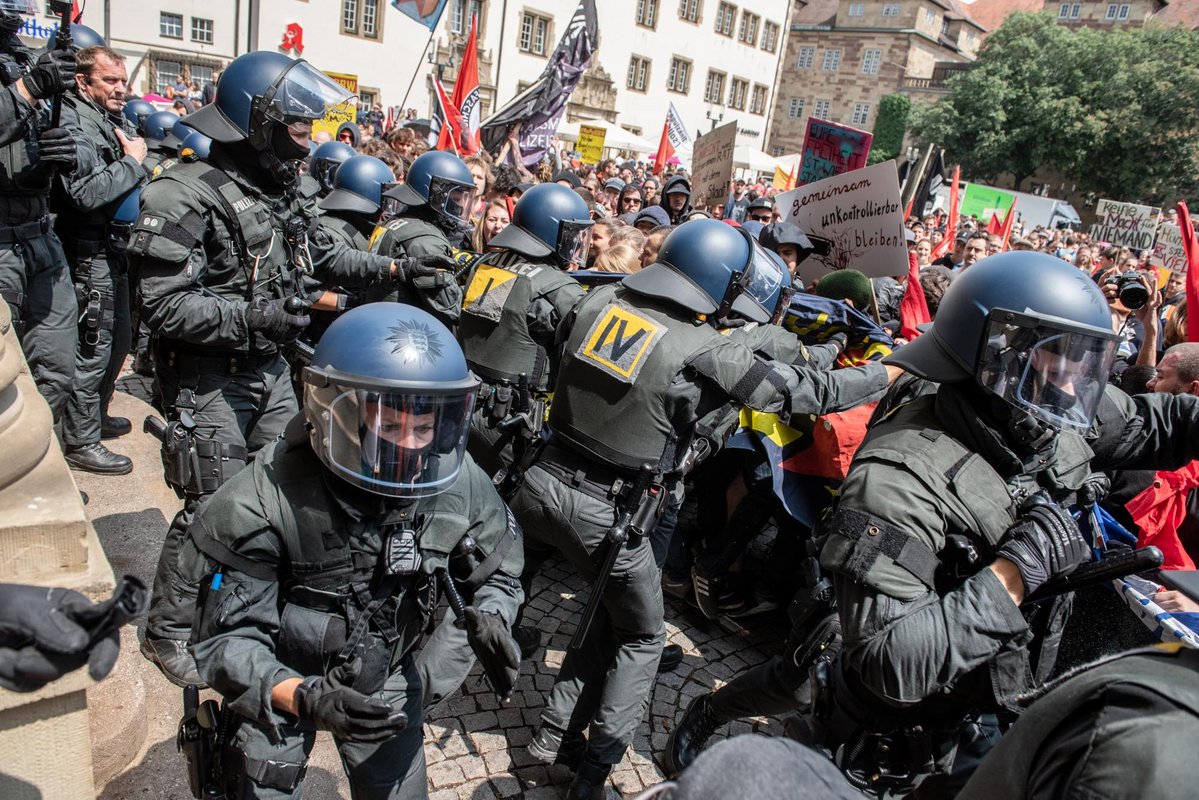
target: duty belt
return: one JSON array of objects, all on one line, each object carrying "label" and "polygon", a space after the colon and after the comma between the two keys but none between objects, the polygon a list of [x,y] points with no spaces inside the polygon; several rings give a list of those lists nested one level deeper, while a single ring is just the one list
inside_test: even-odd
[{"label": "duty belt", "polygon": [[13,226],[0,226],[0,244],[10,244],[28,240],[48,233],[51,229],[51,219],[48,214],[39,219]]},{"label": "duty belt", "polygon": [[215,350],[207,351],[168,341],[160,341],[157,350],[157,363],[181,372],[184,367],[201,374],[210,373],[229,375],[256,370],[273,363],[279,356],[278,352],[260,353]]},{"label": "duty belt", "polygon": [[546,447],[536,466],[567,485],[593,498],[606,503],[614,503],[631,477],[606,465],[595,463],[550,442]]}]

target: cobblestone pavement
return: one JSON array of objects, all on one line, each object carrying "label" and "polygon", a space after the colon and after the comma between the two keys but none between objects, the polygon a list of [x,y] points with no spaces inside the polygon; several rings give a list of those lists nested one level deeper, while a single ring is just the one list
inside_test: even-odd
[{"label": "cobblestone pavement", "polygon": [[[542,647],[522,666],[520,682],[510,705],[501,708],[482,680],[477,665],[461,691],[430,712],[425,724],[430,800],[454,800],[522,797],[536,800],[563,796],[573,774],[559,765],[548,768],[534,761],[525,750],[534,730],[586,597],[585,587],[565,562],[550,562],[535,583],[523,622],[542,631]],[[692,698],[719,686],[743,670],[768,658],[778,648],[777,627],[769,625],[731,631],[704,619],[696,610],[667,598],[668,641],[684,648],[685,660],[674,672],[658,676],[644,719],[628,755],[612,772],[608,797],[631,797],[666,779],[659,765],[670,732]],[[780,720],[761,718],[731,723],[718,729],[715,739],[748,732],[782,735]]]}]

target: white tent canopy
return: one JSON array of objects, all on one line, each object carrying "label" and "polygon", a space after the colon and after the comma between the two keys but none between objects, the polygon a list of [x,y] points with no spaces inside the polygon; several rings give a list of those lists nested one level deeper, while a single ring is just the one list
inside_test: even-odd
[{"label": "white tent canopy", "polygon": [[778,163],[777,159],[762,151],[747,145],[739,145],[734,148],[733,165],[735,169],[747,170],[757,173],[766,173],[772,175]]},{"label": "white tent canopy", "polygon": [[557,131],[557,137],[564,140],[577,141],[580,125],[605,129],[606,133],[604,147],[619,150],[625,150],[649,154],[657,150],[657,144],[621,128],[617,125],[601,120],[582,120],[574,122],[565,122],[560,124]]}]

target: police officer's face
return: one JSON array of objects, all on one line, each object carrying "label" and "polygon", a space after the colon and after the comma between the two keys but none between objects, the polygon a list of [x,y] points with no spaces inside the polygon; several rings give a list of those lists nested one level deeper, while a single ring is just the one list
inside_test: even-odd
[{"label": "police officer's face", "polygon": [[94,65],[90,74],[76,74],[76,81],[79,91],[97,105],[114,114],[120,113],[124,106],[127,89],[127,71],[124,63],[108,58],[102,54],[97,54]]},{"label": "police officer's face", "polygon": [[288,124],[288,132],[290,137],[299,145],[307,148],[310,142],[312,129],[312,123],[308,121],[299,121]]},{"label": "police officer's face", "polygon": [[365,417],[368,426],[379,438],[405,450],[422,451],[432,444],[435,431],[435,414],[431,413],[420,414],[393,408],[386,404],[370,403],[365,406]]}]

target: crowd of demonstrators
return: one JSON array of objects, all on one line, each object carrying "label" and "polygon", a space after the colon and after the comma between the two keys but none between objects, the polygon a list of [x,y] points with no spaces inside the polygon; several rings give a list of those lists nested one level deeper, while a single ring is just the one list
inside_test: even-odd
[{"label": "crowd of demonstrators", "polygon": [[[297,796],[316,729],[333,732],[357,798],[424,797],[423,710],[455,693],[476,661],[501,699],[517,688],[520,660],[541,653],[544,632],[521,624],[521,606],[546,558],[563,558],[599,600],[564,661],[527,745],[530,758],[572,769],[571,798],[597,798],[633,741],[657,674],[677,668],[683,651],[665,643],[665,619],[690,615],[775,626],[781,654],[691,702],[660,756],[672,773],[687,768],[721,724],[745,716],[794,714],[790,734],[833,758],[851,783],[868,791],[951,797],[969,777],[1001,734],[1013,760],[1039,735],[1017,712],[1065,665],[1151,639],[1121,603],[1090,601],[1070,615],[1070,593],[1032,604],[1026,598],[1080,566],[1091,551],[1068,507],[1100,510],[1192,568],[1199,541],[1189,463],[1199,450],[1199,345],[1187,341],[1184,277],[1159,278],[1148,257],[1069,231],[1016,225],[1006,240],[968,216],[951,231],[939,211],[906,221],[913,270],[881,279],[859,264],[803,285],[800,266],[816,249],[802,228],[779,217],[772,188],[735,178],[725,198],[695,198],[687,170],[609,158],[592,168],[564,149],[531,169],[436,149],[412,126],[389,129],[378,105],[316,141],[311,125],[347,93],[306,63],[265,51],[236,58],[201,105],[172,126],[128,95],[123,58],[100,42],[76,52],[21,53],[24,74],[1,93],[0,142],[14,169],[0,175],[0,286],[72,468],[117,475],[133,465],[104,444],[132,427],[107,409],[132,339],[170,434],[163,437],[164,478],[184,503],[165,535],[141,652],[179,686],[210,684],[224,698],[226,768],[200,776],[230,797]],[[1136,504],[1165,484],[1186,486],[1176,533]],[[27,606],[93,614],[72,598],[17,594]],[[1087,754],[1062,755],[1100,789],[1128,778],[1093,771]],[[902,316],[917,292],[933,318],[913,338]],[[1183,592],[1153,595],[1169,613],[1199,610]],[[776,468],[786,461],[808,489],[799,506]],[[688,797],[713,779],[684,775],[678,784]],[[61,125],[48,125],[53,97],[64,98]],[[270,97],[277,106],[238,103],[242,96]],[[193,100],[182,76],[172,99]],[[87,661],[76,642],[65,665]],[[0,682],[13,680],[0,649]],[[112,667],[104,649],[92,674]],[[1167,697],[1151,713],[1176,713]]]}]

